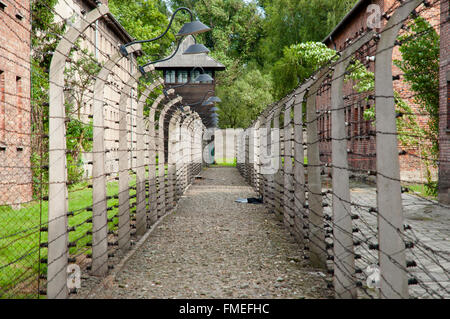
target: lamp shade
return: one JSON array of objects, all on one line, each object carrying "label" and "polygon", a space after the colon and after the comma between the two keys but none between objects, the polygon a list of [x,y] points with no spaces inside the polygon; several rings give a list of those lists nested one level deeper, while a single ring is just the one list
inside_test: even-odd
[{"label": "lamp shade", "polygon": [[222,102],[220,98],[216,96],[212,96],[214,97],[210,97],[207,101],[209,101],[211,103],[218,103]]},{"label": "lamp shade", "polygon": [[214,106],[214,107],[211,108],[211,111],[215,112],[219,110],[219,108]]},{"label": "lamp shade", "polygon": [[220,116],[216,113],[212,113],[211,116],[211,118],[215,119],[213,118],[217,118]]},{"label": "lamp shade", "polygon": [[201,22],[197,20],[187,23],[185,23],[176,36],[182,37],[181,36],[193,35],[209,31],[212,30],[207,26],[205,25]]},{"label": "lamp shade", "polygon": [[213,103],[209,101],[209,99],[205,101],[200,105],[202,106],[206,106],[213,105]]},{"label": "lamp shade", "polygon": [[202,74],[201,74],[194,79],[195,82],[212,82],[213,80],[213,78],[209,75],[204,73]]},{"label": "lamp shade", "polygon": [[196,43],[189,46],[183,53],[183,55],[198,54],[204,53],[208,54],[210,51],[207,47],[200,43]]}]

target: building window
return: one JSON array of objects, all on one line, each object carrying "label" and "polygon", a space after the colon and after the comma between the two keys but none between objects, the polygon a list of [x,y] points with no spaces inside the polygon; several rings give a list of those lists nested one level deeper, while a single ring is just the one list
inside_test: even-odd
[{"label": "building window", "polygon": [[22,118],[22,111],[23,107],[22,98],[22,78],[18,76],[16,78],[16,85],[17,105],[18,114],[17,118],[18,124],[18,129],[19,133],[22,133],[22,125],[23,127]]},{"label": "building window", "polygon": [[194,83],[199,83],[199,81],[193,81],[200,75],[200,71],[198,70],[194,70],[196,71],[191,71],[190,75],[191,79],[191,82]]},{"label": "building window", "polygon": [[188,81],[188,72],[186,71],[178,71],[178,83],[187,83]]},{"label": "building window", "polygon": [[[212,71],[206,71],[205,73],[209,75],[213,78],[213,74]],[[212,83],[212,81],[205,81],[207,82],[203,82],[206,83]]]},{"label": "building window", "polygon": [[165,82],[168,83],[175,83],[175,76],[176,72],[173,70],[169,70],[165,71]]}]

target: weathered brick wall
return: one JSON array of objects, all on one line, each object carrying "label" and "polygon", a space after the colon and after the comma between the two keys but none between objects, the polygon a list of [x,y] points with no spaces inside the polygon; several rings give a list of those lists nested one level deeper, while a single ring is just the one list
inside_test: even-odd
[{"label": "weathered brick wall", "polygon": [[[374,130],[374,126],[363,118],[364,111],[373,105],[373,101],[366,102],[367,94],[356,94],[352,88],[355,83],[349,82],[345,84],[344,90],[346,97],[345,102],[348,107],[346,111],[346,117],[348,124],[348,134],[354,136],[348,143],[348,148],[352,151],[349,155],[349,165],[353,168],[368,170],[376,170],[376,162],[375,157],[376,139],[368,133]],[[355,38],[358,32],[367,29],[367,22],[370,12],[366,12],[368,5],[373,4],[379,5],[382,13],[399,3],[395,0],[372,0],[365,3],[359,10],[355,12],[333,37],[332,41],[325,42],[329,47],[339,51],[344,48],[347,39]],[[402,173],[402,178],[416,180],[421,178],[421,172],[424,168],[417,156],[417,150],[410,148],[406,148],[407,152],[414,156],[404,155],[400,157],[400,166]],[[331,162],[331,141],[326,139],[331,137],[331,115],[324,113],[319,120],[319,125],[324,131],[320,145],[321,160],[325,162]],[[394,81],[394,90],[400,93],[401,97],[411,105],[414,113],[421,113],[413,100],[410,86],[402,80]],[[439,2],[431,8],[423,11],[420,6],[421,16],[426,18],[435,28],[439,33]],[[328,85],[318,97],[318,109],[323,111],[329,109],[331,104],[330,88]],[[394,47],[393,59],[401,60],[401,54],[398,47]],[[427,121],[427,116],[418,116],[417,121],[420,125],[425,126]],[[367,47],[366,56],[375,55],[376,46]],[[367,65],[370,71],[374,71],[374,63],[367,64],[363,55],[359,59]],[[393,64],[392,69],[393,76],[403,73]],[[383,18],[382,23],[387,23]],[[406,147],[400,146],[403,150]]]},{"label": "weathered brick wall", "polygon": [[30,201],[32,197],[32,179],[30,161],[31,150],[30,143],[30,54],[30,30],[29,1],[23,0],[2,1],[8,6],[0,8],[0,205],[16,205]]},{"label": "weathered brick wall", "polygon": [[450,122],[450,92],[449,88],[450,74],[450,67],[449,60],[450,46],[449,5],[449,0],[441,0],[441,39],[440,62],[441,69],[440,72],[440,154],[439,177],[439,200],[443,203],[450,204]]}]

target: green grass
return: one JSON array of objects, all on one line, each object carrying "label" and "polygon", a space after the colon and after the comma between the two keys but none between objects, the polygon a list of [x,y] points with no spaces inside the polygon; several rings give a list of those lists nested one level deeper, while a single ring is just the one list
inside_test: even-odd
[{"label": "green grass", "polygon": [[403,186],[406,187],[412,192],[418,193],[421,197],[423,197],[431,199],[436,199],[436,197],[434,196],[429,195],[426,189],[425,185],[421,184],[408,184]]},{"label": "green grass", "polygon": [[[15,210],[8,206],[0,206],[0,298],[23,298],[36,297],[38,273],[47,274],[47,265],[38,261],[47,258],[47,248],[39,248],[39,236],[41,236],[40,243],[46,243],[48,238],[46,232],[40,232],[41,226],[46,228],[47,224],[48,201],[38,201],[24,205],[19,209]],[[85,221],[93,216],[91,211],[85,209],[92,206],[92,189],[87,188],[87,183],[81,183],[76,185],[69,191],[68,210],[74,214],[68,218],[68,227],[75,227],[74,231],[69,232],[69,242],[77,244],[69,249],[69,253],[72,257],[92,253],[87,244],[92,242],[92,236],[86,233],[92,230],[92,224]],[[108,213],[108,219],[113,219],[108,224],[109,230],[116,230],[118,221],[117,214],[119,209],[114,206],[118,206],[118,198],[112,198],[107,201],[108,207],[113,207]],[[107,183],[107,196],[117,197],[119,189],[117,180]],[[136,187],[136,175],[130,175],[130,187]],[[136,202],[136,197],[129,200],[131,206]],[[130,189],[130,195],[136,195],[135,189]],[[132,216],[135,209],[131,208]],[[167,164],[165,170],[167,175]]]},{"label": "green grass", "polygon": [[216,158],[215,160],[215,164],[212,166],[224,166],[235,167],[237,162],[237,159],[235,158]]}]

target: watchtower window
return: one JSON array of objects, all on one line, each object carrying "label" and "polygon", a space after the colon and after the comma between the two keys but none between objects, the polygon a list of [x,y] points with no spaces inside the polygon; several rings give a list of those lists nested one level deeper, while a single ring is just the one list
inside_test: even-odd
[{"label": "watchtower window", "polygon": [[175,83],[176,79],[176,71],[174,70],[169,70],[165,71],[165,82],[168,83]]},{"label": "watchtower window", "polygon": [[188,80],[188,72],[186,71],[178,71],[178,83],[186,83]]},{"label": "watchtower window", "polygon": [[200,75],[200,71],[199,70],[198,70],[191,71],[191,75],[190,73],[192,83],[201,83],[198,81],[193,81]]}]

